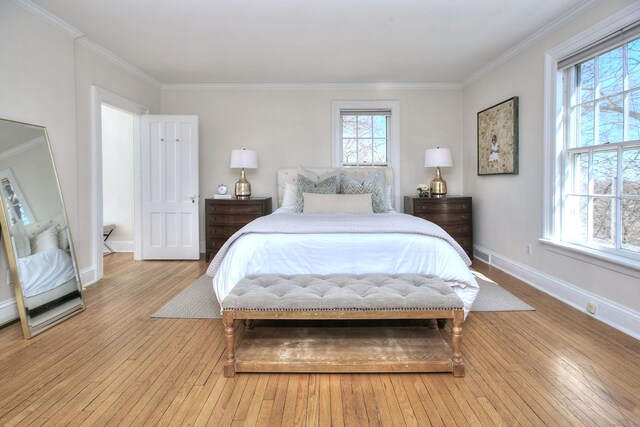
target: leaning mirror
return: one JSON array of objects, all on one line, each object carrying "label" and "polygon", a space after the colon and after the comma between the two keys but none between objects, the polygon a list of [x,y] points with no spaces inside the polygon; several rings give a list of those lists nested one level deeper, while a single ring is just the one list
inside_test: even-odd
[{"label": "leaning mirror", "polygon": [[0,119],[0,225],[16,295],[24,337],[30,338],[84,309],[82,290],[66,213],[46,129],[38,126]]}]

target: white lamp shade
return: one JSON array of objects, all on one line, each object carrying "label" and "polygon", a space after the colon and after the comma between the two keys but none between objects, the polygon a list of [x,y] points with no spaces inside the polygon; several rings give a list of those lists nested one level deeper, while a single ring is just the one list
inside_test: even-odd
[{"label": "white lamp shade", "polygon": [[449,167],[453,166],[452,158],[450,149],[437,147],[439,148],[425,150],[425,158],[424,167]]},{"label": "white lamp shade", "polygon": [[257,155],[254,150],[240,149],[233,149],[231,155],[230,168],[243,168],[254,169],[258,167],[257,162]]}]

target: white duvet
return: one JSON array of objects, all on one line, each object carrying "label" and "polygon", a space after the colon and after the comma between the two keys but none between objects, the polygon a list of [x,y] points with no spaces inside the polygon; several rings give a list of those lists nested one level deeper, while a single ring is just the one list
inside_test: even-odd
[{"label": "white duvet", "polygon": [[[223,254],[213,260],[208,272],[213,275],[213,287],[220,303],[241,279],[248,275],[273,274],[320,274],[413,273],[436,275],[451,286],[463,301],[465,313],[467,315],[479,290],[477,282],[467,266],[468,259],[462,258],[459,246],[455,247],[448,240],[421,234],[384,232],[358,233],[278,233],[250,232],[236,237]],[[391,213],[375,215],[392,215],[399,220],[408,215]],[[279,215],[278,211],[270,216]]]},{"label": "white duvet", "polygon": [[66,251],[56,248],[52,248],[29,256],[17,259],[20,282],[24,297],[31,297],[42,293],[52,289],[70,280],[76,276],[71,257]]}]

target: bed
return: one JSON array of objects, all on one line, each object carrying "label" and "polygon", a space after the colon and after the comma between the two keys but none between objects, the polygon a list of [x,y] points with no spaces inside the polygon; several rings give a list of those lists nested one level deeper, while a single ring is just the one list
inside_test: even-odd
[{"label": "bed", "polygon": [[[25,238],[31,242],[31,249],[28,253],[19,255],[16,260],[20,278],[20,282],[25,309],[31,318],[38,316],[79,296],[78,285],[75,268],[70,253],[68,233],[63,216],[57,216],[47,220],[29,224],[24,228]],[[33,245],[36,240],[39,240],[40,248],[36,249]],[[22,238],[15,229],[13,238]]]},{"label": "bed", "polygon": [[[206,274],[213,276],[213,286],[218,299],[221,303],[237,283],[246,276],[274,274],[318,274],[417,273],[437,276],[454,289],[463,301],[466,318],[479,291],[477,282],[468,267],[471,262],[460,246],[438,226],[427,221],[393,211],[382,214],[296,214],[287,202],[286,190],[296,183],[297,169],[279,169],[277,175],[279,208],[272,214],[254,221],[241,229],[228,240],[211,262]],[[365,178],[382,170],[386,181],[385,195],[389,202],[393,200],[393,174],[389,168],[354,168],[348,172]],[[312,169],[317,174],[327,173],[330,169]]]}]

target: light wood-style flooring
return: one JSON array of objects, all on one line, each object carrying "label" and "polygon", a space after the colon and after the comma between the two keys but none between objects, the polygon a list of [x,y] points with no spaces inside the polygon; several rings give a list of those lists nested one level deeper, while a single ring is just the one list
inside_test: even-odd
[{"label": "light wood-style flooring", "polygon": [[224,348],[223,329],[220,319],[156,319],[149,316],[201,275],[207,267],[203,261],[133,262],[129,254],[114,254],[105,258],[105,279],[86,290],[87,311],[26,342],[17,323],[0,329],[0,425],[125,425],[282,425],[358,426],[371,425],[451,426],[576,425],[640,425],[640,342],[611,328],[480,262],[475,267],[538,310],[530,312],[471,313],[464,326],[463,353],[467,376],[455,379],[451,374],[241,374],[228,380],[222,374]]}]

